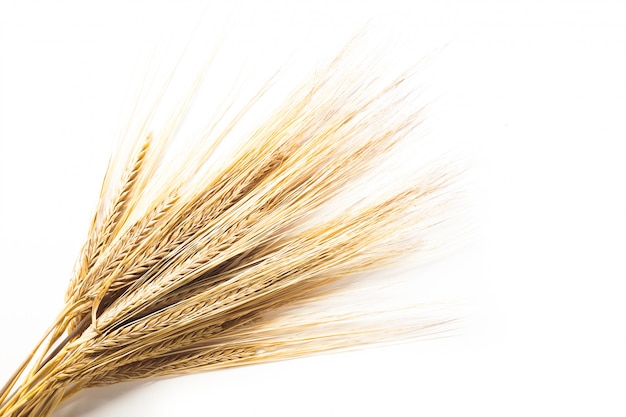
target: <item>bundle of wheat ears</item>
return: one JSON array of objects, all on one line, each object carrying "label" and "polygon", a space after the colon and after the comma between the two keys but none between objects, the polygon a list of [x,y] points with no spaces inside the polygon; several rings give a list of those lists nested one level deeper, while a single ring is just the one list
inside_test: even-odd
[{"label": "bundle of wheat ears", "polygon": [[0,391],[0,416],[48,416],[70,396],[84,389],[140,379],[169,376],[289,358],[385,340],[393,335],[434,331],[443,321],[425,321],[408,327],[383,321],[371,327],[359,321],[356,312],[324,317],[301,309],[343,288],[338,283],[363,272],[386,267],[406,255],[424,248],[423,233],[440,222],[447,188],[454,177],[444,164],[395,184],[387,184],[368,198],[359,198],[336,209],[334,202],[351,195],[346,192],[376,170],[403,142],[413,139],[424,110],[415,105],[415,93],[402,76],[381,85],[369,70],[345,71],[345,52],[287,96],[281,104],[218,162],[214,156],[248,112],[269,89],[270,82],[219,129],[207,128],[180,164],[164,167],[164,157],[191,100],[185,100],[162,130],[153,131],[149,116],[138,131],[129,152],[115,153],[105,176],[98,205],[65,297],[65,306],[36,347]]}]

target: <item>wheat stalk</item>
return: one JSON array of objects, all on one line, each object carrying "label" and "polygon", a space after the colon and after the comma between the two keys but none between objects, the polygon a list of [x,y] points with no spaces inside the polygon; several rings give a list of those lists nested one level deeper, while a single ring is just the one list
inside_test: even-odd
[{"label": "wheat stalk", "polygon": [[[271,361],[435,331],[444,322],[435,320],[411,326],[386,327],[360,323],[349,315],[321,319],[295,314],[293,308],[324,298],[345,278],[388,265],[406,254],[423,249],[422,232],[438,223],[445,201],[445,190],[454,177],[447,169],[437,169],[381,192],[378,199],[359,200],[336,212],[327,212],[333,201],[373,170],[413,132],[421,121],[422,108],[415,108],[403,76],[380,87],[369,74],[341,71],[346,59],[345,52],[296,92],[237,148],[228,162],[205,173],[202,169],[250,108],[270,88],[268,83],[219,133],[211,126],[200,141],[204,148],[189,155],[187,165],[174,170],[168,180],[156,175],[164,153],[191,100],[186,99],[160,134],[151,132],[149,122],[144,123],[128,156],[117,155],[106,174],[98,206],[66,294],[66,305],[42,340],[0,392],[0,416],[48,416],[63,401],[82,389],[126,381]],[[117,184],[111,167],[121,160],[127,161]]]}]

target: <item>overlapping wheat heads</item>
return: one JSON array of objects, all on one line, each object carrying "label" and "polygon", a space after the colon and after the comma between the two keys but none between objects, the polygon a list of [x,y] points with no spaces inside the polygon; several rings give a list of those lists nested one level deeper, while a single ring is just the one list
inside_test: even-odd
[{"label": "overlapping wheat heads", "polygon": [[405,254],[421,250],[423,232],[441,220],[440,212],[445,200],[445,189],[455,176],[442,166],[375,192],[376,197],[363,198],[334,210],[333,202],[383,162],[420,124],[422,115],[402,77],[387,83],[377,83],[370,72],[340,71],[346,57],[340,57],[297,90],[234,150],[228,162],[205,170],[213,154],[251,104],[244,107],[221,132],[212,132],[166,180],[156,174],[180,116],[162,131],[154,132],[145,124],[128,156],[116,155],[126,166],[117,181],[112,169],[107,172],[100,201],[66,295],[66,305],[40,343],[0,392],[0,416],[48,416],[64,399],[85,388],[157,376],[166,376],[287,358],[381,340],[391,335],[431,331],[442,322],[425,322],[404,327],[363,324],[356,314],[328,317],[298,313],[298,307],[307,306],[335,290],[335,283],[359,273],[386,266]]}]

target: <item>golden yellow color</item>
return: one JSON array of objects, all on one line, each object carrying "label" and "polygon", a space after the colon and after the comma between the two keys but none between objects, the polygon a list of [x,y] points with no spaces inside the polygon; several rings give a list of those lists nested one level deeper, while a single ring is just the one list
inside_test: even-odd
[{"label": "golden yellow color", "polygon": [[[435,332],[444,321],[427,321],[407,327],[362,322],[355,313],[339,316],[307,315],[298,309],[341,289],[337,282],[357,274],[389,265],[402,256],[423,249],[422,234],[442,220],[441,213],[447,201],[445,191],[454,176],[447,168],[438,167],[399,184],[389,184],[379,195],[355,201],[340,211],[331,210],[332,202],[379,165],[421,122],[422,109],[414,107],[414,94],[401,78],[381,86],[369,72],[344,71],[345,52],[296,91],[231,154],[228,164],[207,167],[213,155],[247,111],[271,86],[271,82],[220,131],[209,129],[183,163],[165,176],[157,174],[169,144],[191,101],[185,100],[164,131],[152,132],[148,117],[128,155],[116,154],[104,179],[100,201],[66,295],[66,305],[45,336],[0,392],[0,416],[48,416],[63,401],[82,389],[151,377],[159,377],[276,360],[396,338],[408,334]],[[121,163],[126,167],[119,176],[111,167]]]}]

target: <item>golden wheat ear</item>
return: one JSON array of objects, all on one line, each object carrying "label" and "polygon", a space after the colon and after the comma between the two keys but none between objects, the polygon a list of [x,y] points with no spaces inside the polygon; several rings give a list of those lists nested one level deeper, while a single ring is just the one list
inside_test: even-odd
[{"label": "golden wheat ear", "polygon": [[[412,137],[423,118],[423,108],[416,105],[415,94],[406,84],[407,74],[385,83],[365,68],[353,68],[347,50],[290,95],[260,124],[244,138],[233,137],[235,128],[270,88],[270,82],[217,130],[215,122],[203,132],[183,163],[167,165],[163,160],[190,103],[188,96],[161,130],[143,122],[127,153],[117,152],[104,179],[98,206],[66,295],[66,305],[44,337],[0,392],[0,416],[48,416],[65,399],[85,388],[153,377],[167,376],[277,360],[436,333],[450,321],[418,318],[396,321],[385,314],[347,309],[332,315],[319,303],[345,290],[347,280],[358,281],[359,274],[389,266],[408,254],[427,250],[430,233],[446,219],[447,190],[456,175],[446,165],[413,168],[421,173],[375,188],[362,185],[379,182],[380,167]],[[216,151],[228,140],[240,143],[223,158],[213,158]],[[199,87],[196,79],[191,96]]]}]

